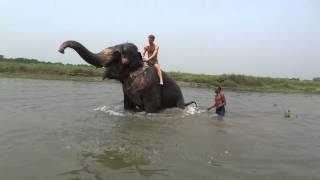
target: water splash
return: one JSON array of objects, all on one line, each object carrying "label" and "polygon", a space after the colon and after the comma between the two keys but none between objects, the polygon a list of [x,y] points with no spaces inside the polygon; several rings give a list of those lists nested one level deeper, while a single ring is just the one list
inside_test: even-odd
[{"label": "water splash", "polygon": [[206,111],[202,110],[194,105],[190,105],[188,106],[184,109],[183,110],[179,108],[169,108],[159,112],[160,113],[152,113],[138,112],[134,113],[127,111],[123,109],[122,105],[114,105],[116,106],[111,105],[109,106],[103,105],[94,109],[94,111],[99,111],[107,114],[113,116],[117,116],[121,117],[128,116],[139,116],[158,117],[176,117],[177,115],[182,117],[201,114]]},{"label": "water splash", "polygon": [[184,115],[192,115],[199,114],[203,112],[203,111],[199,109],[201,108],[194,106],[196,105],[190,105],[186,107],[184,111]]},{"label": "water splash", "polygon": [[114,116],[118,116],[122,117],[125,116],[124,112],[119,107],[115,106],[107,106],[103,105],[105,106],[101,106],[94,109],[94,111],[98,111],[103,112],[109,115]]}]

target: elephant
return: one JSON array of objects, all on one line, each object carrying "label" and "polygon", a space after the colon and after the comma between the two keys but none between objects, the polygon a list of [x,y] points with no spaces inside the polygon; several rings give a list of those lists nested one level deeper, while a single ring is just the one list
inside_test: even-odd
[{"label": "elephant", "polygon": [[176,107],[183,109],[192,103],[197,104],[193,101],[185,103],[181,90],[177,83],[173,80],[164,72],[163,73],[164,84],[160,86],[158,76],[155,68],[142,60],[142,57],[136,45],[132,43],[125,43],[105,48],[100,53],[93,53],[77,41],[70,40],[62,43],[60,46],[58,51],[63,54],[66,48],[70,48],[76,51],[80,55],[83,60],[97,68],[106,68],[102,79],[108,78],[117,80],[121,82],[124,99],[124,109],[134,111],[144,111],[147,113],[156,113],[162,110],[162,109]]}]

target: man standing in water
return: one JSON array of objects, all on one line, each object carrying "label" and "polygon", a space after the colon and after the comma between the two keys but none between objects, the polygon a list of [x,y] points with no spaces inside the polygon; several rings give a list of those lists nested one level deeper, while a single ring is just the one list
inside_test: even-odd
[{"label": "man standing in water", "polygon": [[215,107],[216,107],[216,114],[220,116],[224,116],[225,114],[225,110],[226,100],[223,92],[222,91],[220,86],[218,86],[220,85],[216,86],[215,91],[215,104],[207,109],[208,111]]},{"label": "man standing in water", "polygon": [[[161,70],[160,65],[158,62],[158,58],[157,57],[159,49],[159,45],[158,45],[154,43],[155,37],[154,35],[150,35],[149,34],[148,39],[149,44],[145,45],[143,51],[142,56],[144,61],[146,61],[155,67],[156,70],[159,78],[160,80],[160,85],[163,85],[163,79]],[[148,53],[148,58],[144,58],[144,57],[147,51]]]}]

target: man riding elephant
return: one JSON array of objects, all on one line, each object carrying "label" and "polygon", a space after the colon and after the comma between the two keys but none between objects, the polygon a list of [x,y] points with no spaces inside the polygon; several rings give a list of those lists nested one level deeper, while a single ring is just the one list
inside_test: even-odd
[{"label": "man riding elephant", "polygon": [[142,59],[141,55],[138,51],[138,49],[133,43],[125,43],[103,49],[100,53],[91,53],[88,49],[78,42],[74,41],[67,41],[62,43],[59,49],[59,53],[63,53],[66,48],[74,49],[86,62],[98,68],[105,68],[105,72],[103,78],[115,79],[121,82],[124,99],[124,108],[128,110],[137,111],[145,111],[148,113],[152,113],[159,112],[161,109],[174,107],[185,108],[185,106],[196,102],[185,103],[181,90],[174,80],[170,78],[164,73],[162,71],[162,76],[165,83],[162,87],[159,86],[158,73],[154,66],[146,66]]},{"label": "man riding elephant", "polygon": [[[162,85],[163,85],[163,79],[160,64],[158,62],[158,54],[160,46],[154,43],[155,39],[155,37],[154,35],[150,35],[149,34],[148,39],[149,44],[145,45],[143,51],[142,56],[143,60],[148,62],[148,63],[152,65],[156,68],[158,76],[160,81],[159,84]],[[148,54],[148,58],[144,58],[144,57],[147,51]]]}]

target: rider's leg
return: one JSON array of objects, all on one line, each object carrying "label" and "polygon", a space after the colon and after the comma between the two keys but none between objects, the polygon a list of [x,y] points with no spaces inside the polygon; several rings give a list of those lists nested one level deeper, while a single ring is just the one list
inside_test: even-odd
[{"label": "rider's leg", "polygon": [[163,85],[163,79],[161,69],[159,64],[155,64],[154,67],[156,68],[158,76],[160,80],[160,84]]}]

